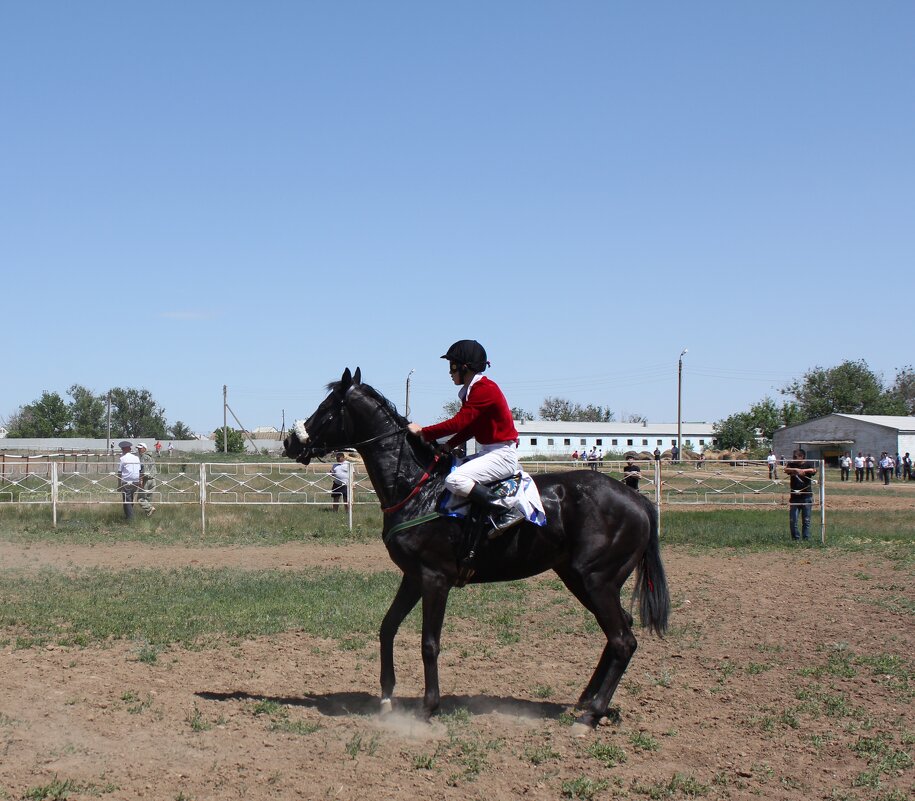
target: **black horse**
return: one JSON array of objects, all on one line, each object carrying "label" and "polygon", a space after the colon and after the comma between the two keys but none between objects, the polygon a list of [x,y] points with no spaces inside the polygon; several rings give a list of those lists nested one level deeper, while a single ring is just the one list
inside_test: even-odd
[{"label": "black horse", "polygon": [[[632,630],[632,617],[621,606],[620,590],[633,570],[637,570],[632,602],[638,602],[642,624],[663,637],[669,617],[669,593],[659,550],[656,508],[643,495],[598,472],[582,470],[534,476],[548,520],[543,528],[523,522],[488,543],[476,559],[473,583],[519,580],[552,569],[596,619],[608,641],[577,706],[584,710],[578,722],[593,728],[607,712],[610,701],[637,646]],[[422,654],[425,682],[423,709],[429,717],[439,708],[440,694],[437,662],[447,599],[451,588],[459,583],[462,534],[460,521],[435,514],[444,489],[436,450],[405,431],[407,420],[377,391],[362,382],[358,367],[354,376],[347,368],[339,381],[328,385],[329,394],[307,421],[297,423],[284,442],[285,455],[304,464],[337,448],[354,447],[360,454],[385,514],[382,536],[390,556],[403,573],[401,584],[380,628],[381,711],[389,711],[395,683],[393,643],[400,624],[421,599],[422,603]]]}]

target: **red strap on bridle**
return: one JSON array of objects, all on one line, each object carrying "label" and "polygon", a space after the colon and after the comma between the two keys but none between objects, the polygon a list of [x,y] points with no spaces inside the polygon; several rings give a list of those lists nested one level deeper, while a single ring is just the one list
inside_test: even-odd
[{"label": "red strap on bridle", "polygon": [[408,496],[398,503],[393,506],[386,508],[382,508],[383,514],[390,514],[400,510],[413,498],[417,495],[422,487],[432,476],[432,471],[440,458],[440,454],[436,454],[431,464]]}]

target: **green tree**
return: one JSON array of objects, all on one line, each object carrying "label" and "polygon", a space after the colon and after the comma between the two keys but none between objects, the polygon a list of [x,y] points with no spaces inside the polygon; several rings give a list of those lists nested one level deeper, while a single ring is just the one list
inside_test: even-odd
[{"label": "green tree", "polygon": [[194,435],[190,428],[186,424],[179,420],[170,426],[169,431],[169,435],[176,440],[186,440],[193,439]]},{"label": "green tree", "polygon": [[540,420],[547,421],[582,422],[610,422],[614,420],[614,414],[609,408],[591,404],[585,406],[560,397],[546,396],[539,409]]},{"label": "green tree", "polygon": [[68,389],[68,394],[72,399],[70,406],[72,436],[96,438],[104,437],[107,431],[106,414],[106,400],[104,396],[97,396],[83,385],[75,384]]},{"label": "green tree", "polygon": [[133,437],[147,436],[161,439],[165,437],[167,428],[165,414],[165,410],[159,407],[147,389],[116,388],[111,390],[112,418],[112,431],[116,436]]},{"label": "green tree", "polygon": [[534,420],[534,415],[520,407],[511,407],[511,413],[514,420],[529,421]]},{"label": "green tree", "polygon": [[730,450],[745,450],[756,445],[756,423],[748,412],[739,412],[713,424],[713,430],[719,448]]},{"label": "green tree", "polygon": [[461,402],[458,400],[452,400],[443,404],[441,415],[439,421],[447,420],[455,416],[461,410]]},{"label": "green tree", "polygon": [[[218,428],[215,432],[216,450],[219,452],[240,453],[245,451],[245,441],[243,432],[227,426]],[[224,442],[227,437],[227,447],[224,447]]]},{"label": "green tree", "polygon": [[70,408],[57,392],[44,391],[39,399],[22,407],[10,418],[8,436],[28,438],[45,437],[66,437],[71,435],[70,428],[71,419]]},{"label": "green tree", "polygon": [[897,370],[895,380],[889,391],[896,399],[904,410],[901,414],[911,415],[915,415],[915,372],[910,364]]},{"label": "green tree", "polygon": [[899,397],[892,392],[884,389],[881,378],[871,370],[863,360],[855,361],[846,361],[835,367],[825,369],[818,366],[808,371],[801,379],[793,381],[780,390],[783,394],[795,397],[802,420],[807,420],[837,413],[869,415],[882,414],[905,414],[905,405]]}]

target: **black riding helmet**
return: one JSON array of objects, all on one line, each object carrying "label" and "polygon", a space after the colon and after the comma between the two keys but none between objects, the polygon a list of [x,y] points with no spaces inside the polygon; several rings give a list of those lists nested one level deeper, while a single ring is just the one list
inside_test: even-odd
[{"label": "black riding helmet", "polygon": [[488,365],[486,352],[482,345],[475,340],[460,340],[451,345],[447,352],[441,358],[459,365],[462,369],[466,367],[476,373],[483,373]]}]

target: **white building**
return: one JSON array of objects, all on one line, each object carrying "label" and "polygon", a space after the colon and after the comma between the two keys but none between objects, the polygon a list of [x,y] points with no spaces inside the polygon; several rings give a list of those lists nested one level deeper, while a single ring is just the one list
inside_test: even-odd
[{"label": "white building", "polygon": [[[528,458],[540,456],[569,458],[574,451],[590,450],[593,446],[605,453],[624,453],[628,451],[653,452],[657,447],[664,453],[677,443],[677,423],[590,423],[543,421],[515,421],[515,425],[519,435],[518,458]],[[702,422],[681,422],[682,451],[692,450],[698,453],[714,445],[713,424]]]}]

